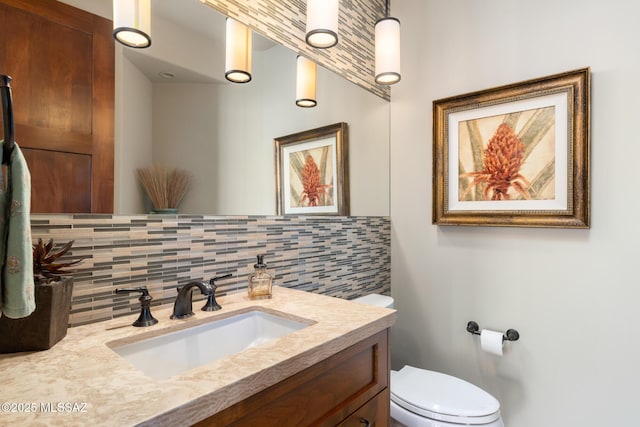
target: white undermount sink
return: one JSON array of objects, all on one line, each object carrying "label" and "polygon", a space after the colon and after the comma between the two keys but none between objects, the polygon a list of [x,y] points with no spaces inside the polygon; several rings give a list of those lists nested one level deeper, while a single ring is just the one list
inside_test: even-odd
[{"label": "white undermount sink", "polygon": [[257,310],[253,310],[185,329],[122,345],[115,343],[110,346],[113,351],[150,377],[157,379],[165,379],[183,372],[270,341],[309,326],[313,322],[305,323]]}]

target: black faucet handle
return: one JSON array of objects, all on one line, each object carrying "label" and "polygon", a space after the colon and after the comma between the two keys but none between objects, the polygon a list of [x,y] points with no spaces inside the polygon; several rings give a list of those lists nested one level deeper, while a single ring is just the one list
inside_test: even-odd
[{"label": "black faucet handle", "polygon": [[217,287],[217,286],[215,283],[215,281],[227,278],[232,277],[232,273],[230,273],[223,275],[214,277],[210,279],[209,284],[214,290],[214,292]]},{"label": "black faucet handle", "polygon": [[211,287],[211,292],[208,296],[206,304],[202,307],[201,311],[216,311],[222,308],[217,302],[215,298],[215,291],[217,287],[215,283],[216,280],[224,279],[225,278],[232,277],[231,273],[215,277],[210,279],[209,283],[210,289]]},{"label": "black faucet handle", "polygon": [[141,293],[141,297],[140,298],[146,297],[150,297],[150,295],[146,286],[142,286],[144,287],[139,287],[128,289],[115,289],[116,294],[117,293],[130,293],[137,292]]},{"label": "black faucet handle", "polygon": [[158,320],[153,317],[151,313],[150,306],[151,302],[153,299],[151,295],[150,295],[146,286],[129,289],[115,289],[115,293],[119,294],[124,293],[129,293],[138,292],[141,294],[139,298],[141,309],[140,315],[136,321],[134,321],[132,325],[136,327],[144,327],[153,325],[158,323]]}]

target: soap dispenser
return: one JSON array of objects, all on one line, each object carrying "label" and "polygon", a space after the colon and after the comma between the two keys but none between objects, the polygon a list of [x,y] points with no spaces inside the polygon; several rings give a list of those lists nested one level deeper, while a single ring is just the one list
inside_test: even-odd
[{"label": "soap dispenser", "polygon": [[271,298],[272,294],[272,275],[267,270],[267,266],[264,262],[264,255],[257,255],[257,262],[254,266],[255,271],[249,275],[248,282],[248,295],[250,299],[264,299]]}]

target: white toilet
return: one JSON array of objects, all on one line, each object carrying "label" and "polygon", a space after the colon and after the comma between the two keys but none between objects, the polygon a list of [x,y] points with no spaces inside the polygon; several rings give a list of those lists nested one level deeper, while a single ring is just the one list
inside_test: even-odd
[{"label": "white toilet", "polygon": [[[391,371],[391,410],[392,426],[403,425],[410,427],[458,427],[466,425],[476,425],[486,427],[505,427],[500,415],[500,404],[494,397],[480,388],[459,378],[436,372],[409,366],[405,366],[398,371]],[[389,308],[393,308],[393,297],[377,294],[370,294],[351,301]]]}]

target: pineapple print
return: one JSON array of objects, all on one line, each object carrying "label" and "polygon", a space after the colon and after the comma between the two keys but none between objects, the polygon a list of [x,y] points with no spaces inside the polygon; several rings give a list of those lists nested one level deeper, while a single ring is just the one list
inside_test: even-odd
[{"label": "pineapple print", "polygon": [[321,197],[326,194],[331,185],[321,184],[320,171],[316,163],[311,155],[307,155],[304,167],[302,171],[302,179],[303,191],[301,194],[300,205],[304,205],[306,201],[307,206],[317,206],[321,205]]},{"label": "pineapple print", "polygon": [[511,187],[529,201],[531,197],[528,190],[530,184],[524,176],[520,174],[520,169],[523,163],[525,147],[515,133],[512,127],[502,122],[491,139],[483,153],[483,170],[466,173],[461,176],[474,178],[459,199],[464,200],[471,189],[480,184],[485,184],[483,193],[485,200],[507,200],[511,198],[508,192]]}]

